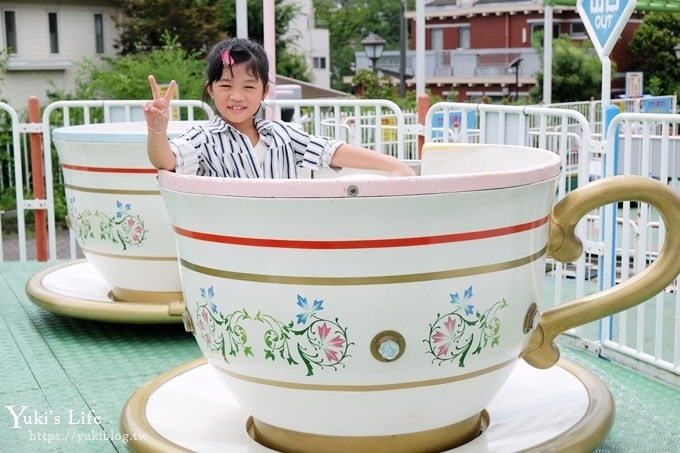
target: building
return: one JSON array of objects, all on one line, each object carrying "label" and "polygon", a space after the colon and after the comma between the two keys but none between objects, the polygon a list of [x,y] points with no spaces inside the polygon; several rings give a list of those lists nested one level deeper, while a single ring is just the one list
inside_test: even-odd
[{"label": "building", "polygon": [[[533,46],[532,38],[536,32],[542,30],[546,21],[546,13],[543,0],[432,0],[425,4],[425,87],[433,94],[446,98],[464,101],[479,101],[483,96],[497,101],[503,98],[525,98],[536,83],[535,73],[543,69],[541,58]],[[567,35],[575,42],[589,39],[583,23],[574,6],[563,6],[555,5],[552,12],[553,36]],[[635,13],[626,26],[610,55],[612,61],[620,71],[626,68],[627,62],[626,47],[642,19],[641,13]],[[376,66],[394,71],[399,71],[399,51],[385,51]],[[415,38],[410,40],[411,50],[407,52],[405,74],[414,74],[415,54]],[[625,73],[618,72],[612,84],[614,94],[624,91]],[[371,63],[363,52],[357,52],[356,69],[371,68]],[[407,11],[410,36],[416,36],[415,11]],[[407,85],[412,88],[415,84],[415,78],[407,79]]]},{"label": "building", "polygon": [[310,68],[311,82],[315,85],[326,89],[330,88],[330,62],[329,29],[317,28],[315,21],[313,4],[311,0],[292,0],[301,10],[289,25],[289,34],[296,38],[296,44],[294,50],[304,56],[308,68]]},{"label": "building", "polygon": [[0,1],[0,7],[2,15],[0,39],[0,47],[8,52],[6,72],[0,88],[0,98],[6,99],[9,104],[17,110],[24,109],[30,96],[37,96],[42,103],[46,101],[48,92],[72,92],[75,86],[76,72],[75,63],[84,58],[96,62],[105,56],[111,57],[116,54],[113,45],[117,32],[111,16],[117,12],[115,0],[69,1],[44,1],[22,0],[18,1]]},{"label": "building", "polygon": [[[0,0],[0,49],[7,50],[8,58],[4,78],[0,83],[0,97],[17,110],[25,110],[29,96],[35,96],[43,103],[47,102],[49,92],[72,93],[75,88],[77,63],[85,59],[97,63],[104,57],[113,57],[117,54],[114,46],[118,33],[112,17],[119,13],[118,0],[65,0],[57,1],[23,0],[6,1]],[[337,96],[338,92],[328,89],[330,82],[328,31],[314,28],[311,0],[290,0],[300,4],[302,13],[291,27],[298,38],[299,51],[306,56],[308,67],[312,68],[313,86],[306,84],[302,87],[302,97],[308,97],[311,92],[317,97]],[[284,83],[291,83],[289,78]]]}]

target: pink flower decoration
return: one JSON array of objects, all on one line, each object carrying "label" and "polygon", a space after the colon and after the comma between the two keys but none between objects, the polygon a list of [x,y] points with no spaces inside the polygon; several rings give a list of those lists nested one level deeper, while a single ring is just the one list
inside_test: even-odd
[{"label": "pink flower decoration", "polygon": [[230,54],[228,50],[223,50],[221,54],[221,58],[222,62],[225,67],[229,67],[235,64],[235,62],[233,58]]}]

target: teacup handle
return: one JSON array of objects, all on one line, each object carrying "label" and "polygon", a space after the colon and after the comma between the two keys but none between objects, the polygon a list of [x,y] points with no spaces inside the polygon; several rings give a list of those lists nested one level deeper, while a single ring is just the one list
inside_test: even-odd
[{"label": "teacup handle", "polygon": [[553,342],[556,337],[567,330],[605,317],[633,307],[659,293],[680,274],[680,195],[656,180],[640,176],[614,176],[595,181],[571,192],[553,207],[549,227],[548,254],[562,262],[573,262],[581,255],[583,248],[580,240],[573,231],[581,218],[592,210],[613,202],[636,200],[650,204],[659,211],[666,229],[665,240],[656,260],[643,271],[620,284],[605,290],[547,310],[541,314],[537,325],[527,345],[521,355],[528,363],[537,368],[547,368],[559,361],[559,351]]}]

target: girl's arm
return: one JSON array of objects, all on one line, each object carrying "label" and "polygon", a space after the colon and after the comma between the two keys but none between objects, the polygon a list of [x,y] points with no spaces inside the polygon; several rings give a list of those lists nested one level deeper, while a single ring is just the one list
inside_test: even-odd
[{"label": "girl's arm", "polygon": [[332,167],[346,167],[373,170],[381,170],[389,173],[393,176],[415,176],[415,171],[394,157],[358,146],[345,143],[339,146],[333,155],[331,162]]}]

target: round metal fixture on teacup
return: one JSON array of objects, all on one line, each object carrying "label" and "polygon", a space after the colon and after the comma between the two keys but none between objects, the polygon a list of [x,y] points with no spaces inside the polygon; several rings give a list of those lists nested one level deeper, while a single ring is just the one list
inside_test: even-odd
[{"label": "round metal fixture on teacup", "polygon": [[382,362],[392,362],[400,358],[403,354],[406,348],[406,344],[403,336],[396,331],[389,330],[378,333],[372,340],[370,346],[373,357]]}]

